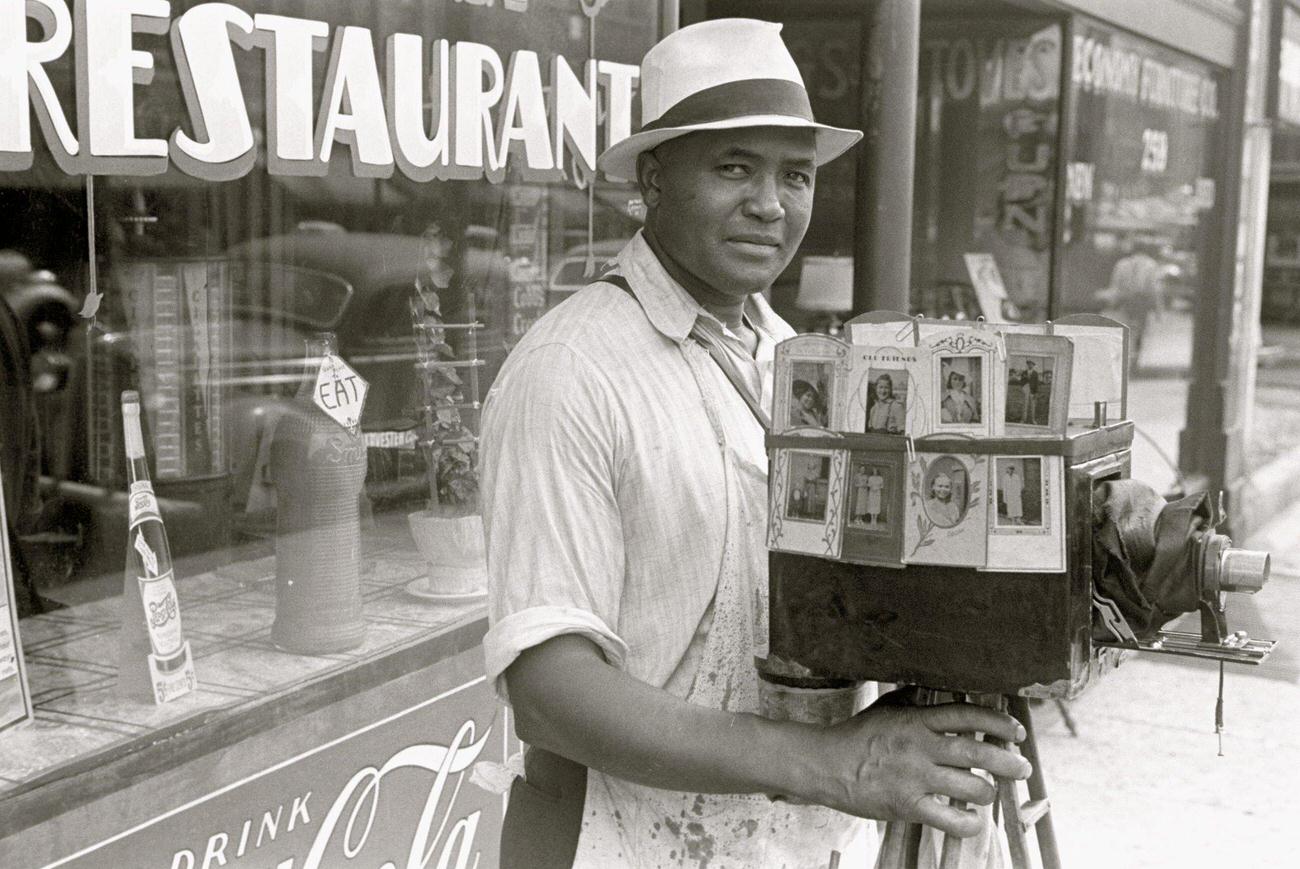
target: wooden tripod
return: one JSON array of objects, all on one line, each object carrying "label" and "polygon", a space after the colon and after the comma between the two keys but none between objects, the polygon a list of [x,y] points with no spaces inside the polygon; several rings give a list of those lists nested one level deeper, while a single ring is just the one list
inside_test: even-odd
[{"label": "wooden tripod", "polygon": [[[1035,830],[1043,869],[1060,869],[1060,861],[1028,701],[1016,695],[983,695],[969,700],[1006,710],[1024,726],[1027,737],[1019,744],[1019,751],[1032,765],[1033,771],[1027,782],[1028,801],[1021,803],[1017,781],[996,778],[997,795],[993,807],[993,821],[1006,836],[1013,869],[1030,869],[1027,833],[1031,827]],[[922,839],[922,824],[892,822],[886,825],[877,865],[878,869],[917,869]],[[984,869],[980,867],[962,865],[962,839],[944,836],[939,869]],[[935,692],[930,692],[929,699],[933,703]],[[1003,819],[999,825],[999,812]]]}]

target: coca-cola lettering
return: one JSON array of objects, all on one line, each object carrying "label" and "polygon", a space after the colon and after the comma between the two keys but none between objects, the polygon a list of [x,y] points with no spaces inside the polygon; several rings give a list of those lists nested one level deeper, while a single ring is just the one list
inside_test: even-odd
[{"label": "coca-cola lettering", "polygon": [[[480,863],[475,839],[482,811],[475,810],[458,817],[457,802],[467,772],[477,762],[495,731],[490,726],[478,739],[474,720],[465,720],[448,745],[417,743],[398,750],[380,766],[366,766],[349,777],[322,818],[305,855],[291,854],[249,857],[256,865],[287,869],[319,869],[353,860],[369,845],[374,854],[363,859],[362,864],[387,869],[471,869]],[[174,851],[169,869],[208,869],[233,863],[263,848],[272,848],[279,833],[314,823],[306,807],[310,792],[293,800],[286,827],[281,826],[286,802],[246,820],[238,827],[213,833],[204,844]],[[409,841],[370,841],[371,829],[384,812],[382,785],[387,776],[404,770],[407,780],[414,770],[432,775],[427,795]]]}]

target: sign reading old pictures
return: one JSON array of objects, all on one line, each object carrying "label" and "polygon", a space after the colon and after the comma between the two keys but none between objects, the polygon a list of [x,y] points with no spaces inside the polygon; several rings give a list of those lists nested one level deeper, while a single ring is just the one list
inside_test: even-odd
[{"label": "sign reading old pictures", "polygon": [[772,421],[774,433],[807,427],[836,430],[842,427],[843,394],[847,381],[849,346],[842,341],[826,335],[803,335],[783,341],[777,349]]},{"label": "sign reading old pictures", "polygon": [[845,525],[841,558],[846,561],[887,566],[901,566],[904,506],[904,466],[903,453],[865,450],[853,450],[849,458],[846,492]]},{"label": "sign reading old pictures", "polygon": [[973,455],[917,453],[908,470],[903,562],[979,567],[985,566],[987,534],[987,464],[986,457]]},{"label": "sign reading old pictures", "polygon": [[1017,456],[991,456],[992,487],[989,513],[987,569],[1008,571],[1059,571],[1064,569],[1063,490],[1063,460],[1059,457]]},{"label": "sign reading old pictures", "polygon": [[768,548],[834,558],[839,558],[843,534],[844,487],[848,454],[841,450],[806,449],[777,449],[775,453],[769,478],[769,515]]}]

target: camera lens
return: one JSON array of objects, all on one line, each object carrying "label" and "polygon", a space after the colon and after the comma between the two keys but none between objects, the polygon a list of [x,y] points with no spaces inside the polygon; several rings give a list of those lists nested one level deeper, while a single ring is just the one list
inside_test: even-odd
[{"label": "camera lens", "polygon": [[1252,594],[1260,590],[1268,579],[1270,570],[1270,556],[1268,552],[1233,548],[1226,548],[1222,553],[1220,559],[1220,587],[1222,591]]}]

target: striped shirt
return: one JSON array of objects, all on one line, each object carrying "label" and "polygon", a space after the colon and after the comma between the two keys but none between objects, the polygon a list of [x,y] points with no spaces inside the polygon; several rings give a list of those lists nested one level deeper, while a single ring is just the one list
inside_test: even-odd
[{"label": "striped shirt", "polygon": [[[599,646],[609,664],[682,698],[689,691],[711,623],[713,599],[722,563],[727,509],[722,449],[734,449],[739,466],[765,476],[768,467],[762,431],[743,400],[704,348],[687,337],[698,319],[761,393],[764,406],[770,407],[771,371],[776,342],[794,334],[758,294],[749,298],[744,311],[760,339],[754,356],[670,277],[639,232],[619,254],[617,270],[627,278],[636,298],[609,284],[596,282],[539,319],[508,358],[485,402],[482,454],[482,493],[488,557],[490,629],[484,641],[487,674],[502,698],[508,700],[502,674],[523,650],[563,634],[581,634]],[[726,437],[717,439],[709,420],[709,407],[715,411]]]}]

